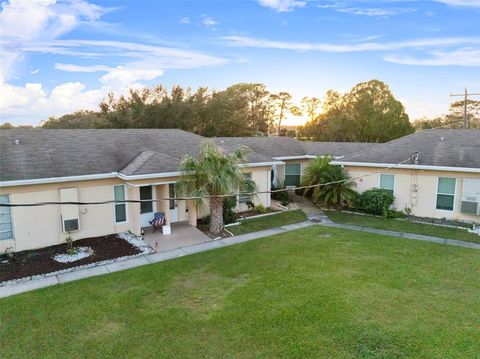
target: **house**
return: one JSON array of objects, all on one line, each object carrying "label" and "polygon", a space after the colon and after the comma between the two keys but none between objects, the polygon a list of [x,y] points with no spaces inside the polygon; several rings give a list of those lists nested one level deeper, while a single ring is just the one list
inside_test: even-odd
[{"label": "house", "polygon": [[[128,203],[92,205],[88,202],[120,200],[149,200],[178,197],[174,185],[179,179],[178,167],[183,156],[187,154],[195,156],[204,137],[180,130],[168,129],[140,129],[78,130],[10,129],[0,131],[0,202],[7,203],[67,202],[83,202],[85,205],[48,205],[32,207],[0,207],[0,253],[8,248],[13,251],[32,249],[63,243],[69,232],[73,240],[129,231],[139,235],[142,227],[148,226],[155,212],[164,212],[168,223],[184,221],[196,226],[197,218],[208,214],[208,208],[204,206],[197,208],[192,200],[160,200],[156,202]],[[270,191],[272,167],[281,163],[263,154],[250,151],[243,172],[254,180],[259,191]],[[270,194],[265,193],[254,196],[238,196],[238,210],[246,209],[245,202],[251,199],[254,203],[270,207]],[[233,151],[232,147],[223,144],[222,149],[226,152]]]},{"label": "house", "polygon": [[413,215],[421,217],[441,218],[480,223],[480,130],[444,129],[433,129],[418,132],[383,144],[379,144],[363,151],[359,151],[349,156],[337,158],[333,163],[344,166],[352,177],[369,176],[356,179],[357,188],[359,192],[376,187],[392,191],[395,197],[394,207],[398,210],[409,209]]},{"label": "house", "polygon": [[256,137],[218,138],[217,143],[233,146],[245,145],[256,151],[267,155],[284,163],[274,166],[274,179],[279,183],[294,186],[299,184],[301,175],[311,159],[317,156],[331,155],[334,159],[332,163],[343,166],[355,180],[357,191],[362,192],[373,187],[391,190],[395,197],[394,207],[398,210],[408,209],[412,215],[421,217],[440,218],[480,223],[480,130],[433,129],[422,131],[385,143],[302,142],[292,138],[275,137],[267,138]]},{"label": "house", "polygon": [[[142,228],[148,226],[155,212],[164,212],[168,223],[185,222],[195,226],[198,219],[210,213],[207,205],[198,208],[192,200],[163,200],[183,196],[174,189],[180,175],[178,168],[182,157],[187,154],[195,156],[204,137],[180,130],[166,129],[56,130],[0,129],[0,203],[72,202],[84,204],[49,205],[26,207],[0,207],[0,252],[9,249],[16,251],[39,248],[63,243],[68,233],[74,240],[129,231],[139,235]],[[243,165],[244,174],[252,179],[260,192],[270,191],[272,185],[298,186],[303,170],[315,156],[331,155],[334,159],[333,163],[344,167],[354,179],[359,192],[372,188],[382,188],[394,192],[396,210],[409,209],[414,216],[443,218],[480,223],[480,130],[424,130],[383,144],[362,143],[304,142],[286,137],[235,137],[214,139],[218,146],[227,153],[241,146],[249,147],[248,162]],[[247,200],[270,207],[270,196],[267,192],[254,195],[237,195],[237,211],[245,210]],[[88,203],[114,200],[145,200],[141,203],[106,203],[101,205]]]},{"label": "house", "polygon": [[282,163],[273,166],[272,180],[274,185],[297,186],[300,184],[300,179],[303,172],[309,161],[317,156],[330,155],[335,158],[339,158],[348,154],[355,153],[379,144],[370,143],[326,142],[307,142],[301,141],[288,137],[222,137],[214,139],[218,145],[227,145],[232,147],[247,146],[252,150],[270,157]]}]

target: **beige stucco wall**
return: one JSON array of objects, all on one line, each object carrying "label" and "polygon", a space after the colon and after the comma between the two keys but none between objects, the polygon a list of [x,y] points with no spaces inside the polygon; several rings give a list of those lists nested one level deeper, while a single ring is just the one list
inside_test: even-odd
[{"label": "beige stucco wall", "polygon": [[[114,196],[113,185],[125,184],[126,192],[126,198],[130,200],[139,200],[139,185],[155,185],[157,198],[164,198],[169,196],[167,184],[177,182],[178,177],[143,180],[137,180],[126,182],[120,179],[109,179],[55,183],[36,185],[4,187],[0,188],[0,194],[8,194],[12,203],[60,202],[60,189],[69,188],[78,188],[78,202],[93,202],[113,200]],[[40,248],[65,242],[67,235],[62,229],[60,205],[50,205],[35,207],[13,207],[11,211],[14,240],[0,240],[0,253],[8,247],[13,251],[19,251]],[[69,233],[74,240],[123,232],[130,230],[137,235],[141,233],[140,222],[140,203],[127,203],[127,221],[123,223],[115,223],[114,203],[96,205],[82,205],[78,206],[80,230]],[[245,171],[252,172],[252,179],[257,182],[257,188],[261,191],[270,190],[270,173],[271,167],[246,168]],[[187,212],[187,200],[178,200],[178,220],[194,222],[194,218],[198,215],[192,206]],[[270,207],[270,195],[262,194],[253,201]],[[162,201],[157,204],[158,209],[164,211],[169,219],[169,201]],[[208,206],[204,205],[199,209],[198,217],[208,213]]]},{"label": "beige stucco wall", "polygon": [[[348,166],[346,169],[352,177],[356,177],[371,174],[370,176],[359,179],[355,181],[357,185],[356,190],[362,192],[370,188],[379,187],[380,175],[382,173],[391,174],[395,175],[394,189],[395,201],[394,207],[398,210],[402,210],[406,208],[410,208],[413,215],[425,217],[452,219],[480,223],[480,216],[465,214],[460,212],[461,204],[461,196],[463,188],[463,178],[475,178],[480,179],[480,174],[476,174],[464,172],[436,171],[424,170],[398,169],[392,169],[379,173],[379,168],[367,167],[360,167]],[[453,211],[440,210],[436,210],[437,184],[439,177],[445,177],[456,178],[456,182],[455,203]],[[418,189],[416,193],[411,189],[415,183]]]}]

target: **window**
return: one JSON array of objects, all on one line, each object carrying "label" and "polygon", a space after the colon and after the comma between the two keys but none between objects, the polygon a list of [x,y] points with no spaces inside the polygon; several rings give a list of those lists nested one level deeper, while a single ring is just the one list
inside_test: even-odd
[{"label": "window", "polygon": [[[12,224],[10,207],[0,207],[0,240],[13,239],[13,231]],[[0,195],[0,203],[6,204],[9,203],[9,195]]]},{"label": "window", "polygon": [[299,164],[286,164],[285,167],[285,186],[297,186],[300,184],[301,170],[301,165]]},{"label": "window", "polygon": [[[141,187],[140,188],[140,200],[151,200],[153,199],[152,194],[152,186],[143,186]],[[153,211],[153,203],[154,202],[151,201],[147,202],[141,202],[140,207],[140,212],[141,214],[154,212]]]},{"label": "window", "polygon": [[[115,203],[115,222],[117,223],[126,222],[127,220],[127,216],[126,203]],[[114,197],[115,201],[123,201],[126,199],[125,194],[125,186],[123,185],[116,185],[118,186],[114,186]]]},{"label": "window", "polygon": [[454,208],[455,193],[456,179],[454,178],[444,178],[440,177],[438,180],[437,194],[436,209],[443,210],[447,210],[452,211]]},{"label": "window", "polygon": [[[239,197],[239,203],[245,203],[249,201],[251,201],[251,195],[245,194],[241,194],[237,197]],[[251,173],[245,173],[243,174],[245,178],[246,179],[251,179]],[[246,192],[244,191],[239,191],[242,192]]]},{"label": "window", "polygon": [[394,182],[395,178],[394,175],[386,174],[381,174],[380,177],[380,189],[382,189],[389,190],[393,195],[394,191]]}]

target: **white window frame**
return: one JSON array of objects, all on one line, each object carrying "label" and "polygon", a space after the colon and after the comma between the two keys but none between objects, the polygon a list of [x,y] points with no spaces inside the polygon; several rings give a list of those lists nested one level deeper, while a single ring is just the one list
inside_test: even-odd
[{"label": "white window frame", "polygon": [[390,189],[382,188],[381,185],[381,179],[383,175],[392,176],[393,176],[393,194],[395,198],[396,190],[395,192],[396,184],[396,176],[393,174],[386,173],[382,173],[379,175],[378,184],[378,188],[380,189],[384,189],[388,190]]},{"label": "white window frame", "polygon": [[[113,209],[114,223],[117,224],[122,224],[127,223],[129,222],[128,207],[128,203],[124,202],[123,205],[125,205],[125,213],[126,213],[125,217],[125,221],[117,221],[115,208],[117,205],[121,205],[123,204],[121,203],[113,203]],[[125,200],[128,200],[127,187],[123,184],[118,184],[120,185],[115,185],[112,187],[113,195],[113,199],[116,200],[115,197],[115,187],[117,187],[122,186],[124,190],[124,194]]]},{"label": "white window frame", "polygon": [[[303,173],[303,163],[287,163],[285,164],[284,173],[284,185],[287,187],[295,187],[299,186],[301,182],[301,178]],[[288,165],[298,165],[300,170],[299,171],[299,181],[298,185],[288,185],[286,184],[286,180],[287,176],[293,176],[292,174],[287,175],[286,170],[286,169]]]},{"label": "white window frame", "polygon": [[[437,211],[441,211],[450,213],[455,211],[456,207],[456,203],[457,183],[457,178],[455,177],[437,177],[436,189],[435,200],[435,210]],[[455,181],[454,191],[453,196],[453,206],[451,210],[437,208],[438,202],[438,195],[447,195],[452,196],[452,194],[448,193],[442,193],[438,192],[440,178],[454,179]]]},{"label": "white window frame", "polygon": [[[13,220],[12,211],[12,207],[7,207],[5,208],[9,208],[10,222],[11,227],[12,227],[11,231],[2,231],[6,233],[9,232],[13,233],[12,234],[11,238],[0,239],[0,243],[2,241],[14,240],[15,236],[14,231]],[[5,196],[6,196],[8,201],[7,203],[10,203],[10,195],[8,194],[1,194]]]}]

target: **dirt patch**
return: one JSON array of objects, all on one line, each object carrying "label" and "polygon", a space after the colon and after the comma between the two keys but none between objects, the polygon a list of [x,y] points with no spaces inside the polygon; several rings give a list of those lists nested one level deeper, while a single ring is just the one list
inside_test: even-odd
[{"label": "dirt patch", "polygon": [[104,236],[82,239],[74,242],[75,247],[91,247],[94,253],[88,257],[74,262],[64,263],[59,263],[51,258],[58,254],[66,253],[69,244],[64,244],[52,246],[36,250],[26,251],[14,253],[12,258],[2,256],[2,260],[8,258],[8,263],[0,263],[0,282],[54,272],[61,270],[92,263],[140,253],[140,250],[117,235]]}]

